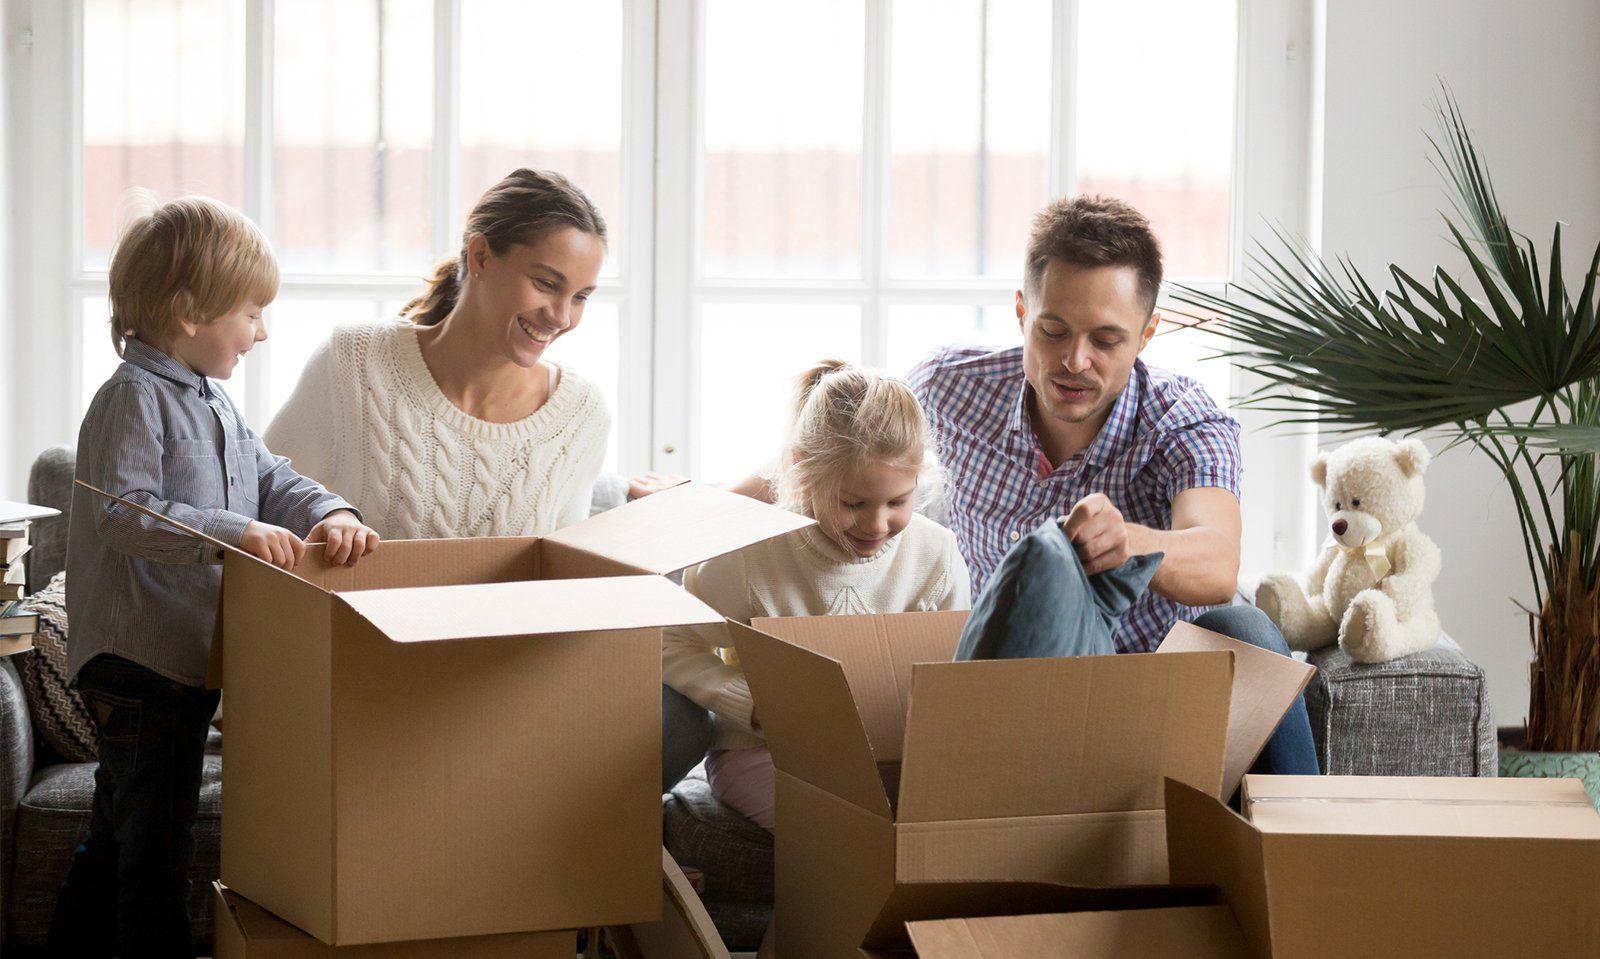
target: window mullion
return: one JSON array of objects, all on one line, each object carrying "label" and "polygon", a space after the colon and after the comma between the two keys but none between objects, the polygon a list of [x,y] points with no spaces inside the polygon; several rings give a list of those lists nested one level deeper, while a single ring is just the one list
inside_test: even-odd
[{"label": "window mullion", "polygon": [[[247,0],[245,17],[244,148],[244,212],[271,238],[275,230],[273,177],[274,171],[275,0]],[[245,395],[242,399],[247,420],[263,427],[273,360],[271,338],[257,346],[251,377],[247,377]]]},{"label": "window mullion", "polygon": [[454,251],[458,243],[456,232],[462,213],[460,209],[460,48],[461,0],[434,0],[434,25],[433,118],[430,181],[430,212],[432,245],[435,251]]},{"label": "window mullion", "polygon": [[702,6],[701,0],[661,0],[657,5],[655,81],[655,196],[653,230],[653,313],[652,392],[649,467],[656,470],[692,475],[698,470],[697,427],[699,368],[699,342],[694,285],[698,281],[702,206],[704,44],[701,32]]},{"label": "window mullion", "polygon": [[1076,191],[1078,178],[1076,140],[1077,39],[1078,31],[1078,0],[1053,0],[1053,22],[1052,83],[1050,157],[1048,191],[1051,199]]},{"label": "window mullion", "polygon": [[883,367],[887,358],[888,334],[882,289],[886,276],[888,234],[889,174],[889,100],[892,15],[891,0],[869,0],[866,5],[863,121],[862,260],[863,277],[868,293],[862,318],[862,358],[868,367]]}]

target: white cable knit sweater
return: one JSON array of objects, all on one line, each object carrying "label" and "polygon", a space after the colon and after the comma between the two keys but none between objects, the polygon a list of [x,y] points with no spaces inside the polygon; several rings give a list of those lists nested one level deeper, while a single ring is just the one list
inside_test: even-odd
[{"label": "white cable knit sweater", "polygon": [[461,412],[440,390],[423,360],[414,324],[403,321],[341,326],[310,358],[291,397],[269,426],[263,440],[275,453],[290,457],[296,469],[342,495],[361,510],[367,524],[389,539],[545,534],[585,518],[604,456],[611,421],[598,388],[564,367],[558,385],[542,408],[522,420],[498,425]]},{"label": "white cable knit sweater", "polygon": [[[684,587],[724,616],[746,623],[757,617],[893,613],[971,608],[969,574],[951,531],[916,513],[907,527],[870,558],[855,557],[811,526],[700,564],[686,573]],[[727,749],[764,746],[764,738],[750,726],[753,699],[733,649],[719,645],[727,640],[725,631],[678,628],[663,631],[663,678],[666,683],[714,714],[715,747]]]}]

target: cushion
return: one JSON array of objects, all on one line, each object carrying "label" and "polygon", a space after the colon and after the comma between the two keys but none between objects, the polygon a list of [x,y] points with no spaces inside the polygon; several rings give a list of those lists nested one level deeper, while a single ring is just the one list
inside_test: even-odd
[{"label": "cushion", "polygon": [[773,835],[713,798],[702,766],[697,766],[663,797],[665,847],[682,868],[698,870],[703,874],[702,901],[729,950],[755,951],[770,920],[773,900]]},{"label": "cushion", "polygon": [[77,690],[67,683],[67,614],[65,606],[65,571],[56,574],[45,588],[29,597],[25,605],[39,616],[39,626],[34,638],[34,650],[19,657],[19,668],[35,730],[44,744],[60,758],[71,763],[93,762],[96,757],[96,734],[90,713]]},{"label": "cushion", "polygon": [[1496,731],[1484,672],[1447,639],[1433,649],[1383,663],[1355,663],[1337,644],[1309,654],[1309,662],[1318,668],[1305,693],[1315,743],[1325,773],[1341,775],[1466,776],[1496,776]]},{"label": "cushion", "polygon": [[[58,892],[67,872],[72,852],[88,830],[95,763],[47,765],[39,770],[17,813],[15,847],[17,869],[8,895],[7,946],[44,945]],[[196,943],[210,943],[212,924],[210,883],[219,877],[220,842],[221,736],[216,730],[210,732],[204,762],[199,809],[195,827],[197,854],[191,874],[189,909]]]},{"label": "cushion", "polygon": [[1115,651],[1112,636],[1123,614],[1142,596],[1163,558],[1161,552],[1133,557],[1117,568],[1087,576],[1062,524],[1051,519],[1017,543],[1007,554],[975,604],[960,639],[955,660],[1060,657]]}]

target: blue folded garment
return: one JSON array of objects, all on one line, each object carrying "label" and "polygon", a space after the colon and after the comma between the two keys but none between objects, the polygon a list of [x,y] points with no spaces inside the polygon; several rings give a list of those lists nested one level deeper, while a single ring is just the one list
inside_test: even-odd
[{"label": "blue folded garment", "polygon": [[955,660],[1034,658],[1110,654],[1115,652],[1112,636],[1121,618],[1146,589],[1164,556],[1161,552],[1132,557],[1118,568],[1087,576],[1060,522],[1051,520],[1018,542],[1008,553],[976,603],[961,637]]}]

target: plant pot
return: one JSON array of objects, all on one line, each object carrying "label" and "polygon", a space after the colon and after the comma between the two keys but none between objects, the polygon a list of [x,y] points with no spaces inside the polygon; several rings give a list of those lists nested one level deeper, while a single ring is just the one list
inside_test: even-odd
[{"label": "plant pot", "polygon": [[1542,778],[1575,778],[1583,782],[1592,803],[1600,810],[1600,753],[1594,752],[1571,753],[1528,751],[1502,748],[1499,753],[1499,775],[1503,777]]}]

